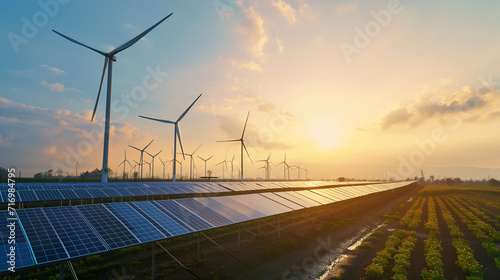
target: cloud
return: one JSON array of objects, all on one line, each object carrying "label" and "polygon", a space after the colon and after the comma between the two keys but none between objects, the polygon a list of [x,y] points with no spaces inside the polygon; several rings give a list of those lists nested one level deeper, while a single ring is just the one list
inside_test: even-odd
[{"label": "cloud", "polygon": [[300,5],[299,12],[301,16],[307,19],[311,19],[315,17],[314,16],[312,12],[311,6],[305,1],[307,0],[301,0],[299,1]]},{"label": "cloud", "polygon": [[358,4],[357,1],[353,1],[355,2],[348,2],[336,7],[334,10],[334,14],[339,15],[347,13],[355,10],[358,8]]},{"label": "cloud", "polygon": [[296,23],[296,10],[294,9],[287,3],[283,0],[272,1],[272,5],[278,9],[283,17],[291,24],[292,24]]},{"label": "cloud", "polygon": [[43,81],[39,84],[48,87],[51,92],[59,92],[72,91],[80,93],[84,93],[83,92],[75,88],[73,88],[65,87],[64,84],[58,83],[56,83],[50,84],[45,81]]},{"label": "cloud", "polygon": [[425,94],[417,96],[412,104],[401,105],[386,114],[379,122],[379,129],[383,131],[397,126],[411,128],[416,127],[428,120],[434,120],[443,125],[450,123],[455,115],[465,122],[470,122],[496,118],[500,116],[500,111],[496,108],[500,101],[500,91],[484,83],[479,89],[473,89],[466,86],[457,92],[447,95],[436,96],[435,90],[433,95]]},{"label": "cloud", "polygon": [[249,53],[256,58],[261,62],[265,62],[266,59],[264,51],[264,46],[268,39],[268,38],[263,26],[264,22],[263,18],[255,11],[253,7],[245,8],[241,2],[240,5],[246,15],[244,20],[241,21],[236,27],[236,31],[247,38],[248,48]]},{"label": "cloud", "polygon": [[277,36],[276,38],[276,43],[278,47],[279,52],[282,53],[284,52],[284,47],[281,42],[279,38]]},{"label": "cloud", "polygon": [[260,64],[257,63],[253,61],[238,61],[234,59],[228,59],[228,62],[234,67],[238,69],[244,69],[253,71],[262,72],[263,70],[263,69]]},{"label": "cloud", "polygon": [[65,71],[58,68],[47,65],[43,64],[45,65],[41,65],[41,66],[46,68],[50,71],[54,72],[56,75],[60,75],[66,73]]},{"label": "cloud", "polygon": [[[49,109],[19,103],[0,97],[0,155],[0,166],[7,166],[16,165],[22,169],[24,174],[32,174],[54,168],[72,169],[77,160],[82,165],[82,169],[92,169],[101,167],[103,136],[103,120],[99,119],[90,122],[90,110],[78,113],[63,109]],[[150,135],[142,132],[139,128],[123,123],[112,122],[110,132],[110,159],[109,166],[114,170],[123,153],[123,149],[128,143],[141,142],[145,139],[151,139]]]}]

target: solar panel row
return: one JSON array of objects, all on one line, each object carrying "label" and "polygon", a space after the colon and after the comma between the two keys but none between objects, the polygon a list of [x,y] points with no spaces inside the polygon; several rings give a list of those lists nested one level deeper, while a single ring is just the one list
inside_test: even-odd
[{"label": "solar panel row", "polygon": [[[183,194],[210,193],[215,193],[233,191],[248,191],[276,189],[316,187],[323,186],[341,186],[350,183],[344,182],[310,181],[296,182],[285,182],[201,182],[197,183],[189,182],[152,182],[144,183],[140,182],[112,183],[107,184],[97,183],[16,183],[17,199],[18,202],[53,201],[60,200],[82,199],[113,198],[141,196]],[[3,183],[0,186],[0,202],[7,202],[7,185]],[[358,183],[361,184],[367,184],[371,182]]]},{"label": "solar panel row", "polygon": [[[409,184],[409,182],[378,185],[311,190],[225,196],[189,198],[170,200],[127,202],[87,205],[21,209],[16,211],[17,224],[16,231],[16,268],[48,263],[85,256],[185,234],[223,226],[311,207],[323,205],[372,193],[401,187]],[[10,247],[8,243],[10,231],[6,226],[0,226],[0,272],[8,269],[7,257]],[[7,224],[10,218],[7,211],[1,211],[0,216],[0,224]]]}]

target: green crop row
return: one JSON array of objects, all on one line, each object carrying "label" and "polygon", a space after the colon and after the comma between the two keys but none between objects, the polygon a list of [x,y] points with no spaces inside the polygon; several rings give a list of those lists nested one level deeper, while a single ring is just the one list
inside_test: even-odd
[{"label": "green crop row", "polygon": [[410,266],[410,260],[411,254],[415,247],[415,244],[417,240],[415,237],[417,232],[413,231],[412,232],[408,232],[408,236],[403,239],[401,244],[396,255],[394,256],[395,264],[392,270],[394,273],[392,279],[397,280],[403,280],[408,279],[408,269]]},{"label": "green crop row", "polygon": [[439,228],[435,205],[434,201],[431,196],[428,201],[428,219],[424,226],[429,233],[429,237],[424,241],[425,258],[428,269],[424,268],[421,273],[422,279],[429,279],[444,280],[444,270],[442,260],[442,255],[441,253],[442,249],[441,242],[438,237],[439,235]]},{"label": "green crop row", "polygon": [[456,225],[454,219],[445,204],[440,200],[442,199],[436,198],[437,202],[440,208],[451,234],[452,231],[455,231],[455,236],[453,236],[452,245],[456,249],[457,255],[457,259],[456,264],[463,272],[467,274],[469,280],[475,279],[483,279],[483,268],[479,263],[474,257],[473,252],[467,240],[463,239],[463,234]]},{"label": "green crop row", "polygon": [[376,256],[372,259],[372,263],[367,267],[365,269],[366,273],[370,276],[377,278],[377,279],[382,277],[389,263],[393,256],[397,251],[397,247],[402,243],[403,239],[416,233],[412,232],[398,230],[393,233],[388,239],[385,244],[384,248],[376,254]]},{"label": "green crop row", "polygon": [[400,221],[400,226],[405,226],[411,229],[415,229],[418,228],[421,222],[422,210],[423,206],[425,203],[425,198],[419,198],[415,203],[408,211],[405,215]]}]

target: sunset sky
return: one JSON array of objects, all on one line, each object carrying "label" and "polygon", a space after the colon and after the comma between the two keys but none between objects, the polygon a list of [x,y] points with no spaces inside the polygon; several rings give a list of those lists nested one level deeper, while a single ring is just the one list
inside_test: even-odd
[{"label": "sunset sky", "polygon": [[[227,161],[236,155],[234,162],[235,178],[239,167],[239,143],[216,143],[215,141],[240,138],[248,110],[250,114],[245,140],[254,164],[245,158],[245,176],[264,177],[261,161],[272,151],[271,162],[282,162],[286,151],[288,163],[307,167],[311,178],[321,179],[342,176],[377,178],[386,172],[398,177],[419,176],[422,168],[426,175],[481,178],[488,176],[500,178],[500,132],[498,128],[500,117],[500,24],[499,1],[314,1],[310,0],[120,1],[41,1],[49,3],[45,8],[36,1],[9,1],[1,4],[0,123],[0,167],[18,167],[27,176],[59,166],[73,174],[76,161],[80,162],[80,171],[101,168],[105,94],[101,98],[94,122],[90,122],[102,69],[103,57],[53,33],[52,29],[106,52],[132,38],[173,11],[172,16],[130,48],[118,54],[114,64],[109,167],[116,170],[126,150],[128,160],[139,160],[139,153],[127,145],[142,147],[154,139],[148,151],[153,154],[163,150],[159,156],[163,161],[172,159],[174,126],[141,119],[138,115],[175,120],[199,94],[204,93],[180,124],[184,149],[187,154],[203,143],[197,154],[202,157],[214,156],[206,167],[222,177],[221,163],[227,151]],[[283,169],[272,167],[271,178],[283,178]],[[199,176],[203,175],[203,161],[196,159]],[[161,164],[157,159],[155,174],[161,174]],[[188,173],[188,165],[184,163],[183,172]],[[290,175],[297,177],[295,169]]]}]

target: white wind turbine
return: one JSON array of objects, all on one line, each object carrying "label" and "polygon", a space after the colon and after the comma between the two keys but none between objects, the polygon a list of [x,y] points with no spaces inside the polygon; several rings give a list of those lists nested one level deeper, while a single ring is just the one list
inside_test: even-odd
[{"label": "white wind turbine", "polygon": [[171,13],[149,28],[135,37],[121,45],[111,51],[106,53],[91,47],[58,32],[52,29],[52,31],[70,41],[100,54],[104,56],[104,64],[98,93],[91,120],[93,121],[98,104],[105,74],[107,69],[109,68],[107,79],[107,93],[106,102],[105,125],[104,139],[103,156],[102,173],[101,182],[107,182],[108,176],[108,160],[109,138],[110,119],[111,107],[112,81],[112,69],[113,63],[116,59],[115,55],[133,45],[174,13]]},{"label": "white wind turbine", "polygon": [[148,164],[149,168],[148,172],[148,176],[152,175],[151,174],[151,163],[145,160],[143,160],[143,164],[144,163]]},{"label": "white wind turbine", "polygon": [[124,165],[123,172],[123,179],[125,179],[125,163],[128,163],[131,167],[132,168],[133,168],[130,162],[127,160],[126,155],[126,151],[124,151],[124,155],[125,157],[124,161],[121,162],[118,166],[118,167],[123,164]]},{"label": "white wind turbine", "polygon": [[180,116],[175,122],[173,121],[159,119],[142,116],[139,116],[139,117],[147,119],[165,123],[174,124],[174,147],[173,154],[174,158],[173,171],[173,182],[177,181],[176,180],[176,161],[177,163],[176,157],[176,153],[177,139],[179,140],[179,144],[184,158],[184,154],[180,133],[179,126],[178,124],[191,108],[195,103],[201,96],[203,94],[200,94],[195,100]]},{"label": "white wind turbine", "polygon": [[286,180],[287,178],[287,172],[285,171],[288,171],[288,180],[290,179],[289,173],[290,167],[286,161],[286,151],[285,154],[284,161],[278,164],[277,166],[281,165],[282,163],[284,166],[284,180]]},{"label": "white wind turbine", "polygon": [[215,165],[217,166],[222,164],[223,171],[223,175],[222,179],[226,178],[225,177],[225,169],[227,169],[227,153],[226,151],[226,155],[224,159],[224,160],[217,164]]},{"label": "white wind turbine", "polygon": [[231,161],[231,180],[233,180],[233,174],[234,168],[232,167],[234,167],[233,163],[235,156],[234,154],[233,157]]},{"label": "white wind turbine", "polygon": [[253,165],[253,162],[250,156],[244,143],[244,135],[246,128],[246,126],[248,121],[249,113],[251,112],[248,112],[244,127],[241,138],[239,139],[230,140],[218,141],[216,142],[240,142],[241,144],[241,181],[243,182],[244,175],[243,170],[243,150],[244,148],[248,156]]},{"label": "white wind turbine", "polygon": [[157,153],[158,154],[153,155],[148,152],[146,152],[152,159],[152,174],[151,178],[154,179],[154,158],[160,154],[161,152],[163,150],[159,150],[161,151]]},{"label": "white wind turbine", "polygon": [[191,154],[184,154],[185,156],[189,156],[190,158],[190,180],[194,179],[193,178],[193,166],[194,162],[193,160],[193,156],[196,152],[203,144],[204,143],[200,144]]},{"label": "white wind turbine", "polygon": [[207,177],[206,174],[206,165],[207,161],[211,159],[214,155],[210,156],[209,158],[205,159],[199,156],[197,157],[204,161],[205,165],[205,177]]},{"label": "white wind turbine", "polygon": [[141,176],[141,180],[143,177],[143,154],[144,152],[154,140],[154,138],[149,144],[142,149],[142,150],[136,147],[129,145],[129,147],[130,147],[137,150],[141,152],[140,157],[140,159],[138,165],[140,166]]},{"label": "white wind turbine", "polygon": [[264,160],[260,160],[257,162],[266,162],[265,169],[265,174],[266,180],[270,180],[270,169],[269,160],[272,153],[269,153],[268,158]]}]

